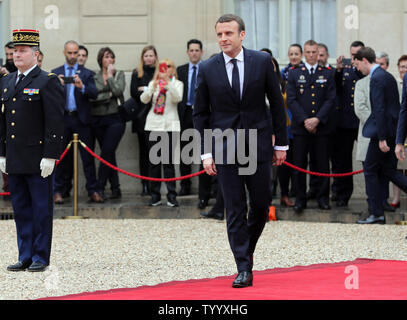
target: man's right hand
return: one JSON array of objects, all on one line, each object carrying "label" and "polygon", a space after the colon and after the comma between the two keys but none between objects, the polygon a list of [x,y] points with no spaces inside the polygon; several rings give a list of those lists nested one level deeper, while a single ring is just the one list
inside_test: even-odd
[{"label": "man's right hand", "polygon": [[395,149],[395,153],[398,160],[400,161],[404,161],[405,159],[406,158],[404,145],[400,144],[397,144]]},{"label": "man's right hand", "polygon": [[204,169],[208,175],[213,176],[217,174],[217,171],[215,163],[212,157],[207,159],[203,160],[203,165]]},{"label": "man's right hand", "polygon": [[58,75],[58,77],[63,87],[64,85],[64,76],[65,75],[62,74]]},{"label": "man's right hand", "polygon": [[343,69],[343,65],[342,60],[345,58],[344,55],[342,55],[338,57],[337,60],[337,67],[336,65],[337,70],[341,70]]},{"label": "man's right hand", "polygon": [[6,171],[6,158],[4,157],[0,157],[0,171],[5,174],[7,174]]}]

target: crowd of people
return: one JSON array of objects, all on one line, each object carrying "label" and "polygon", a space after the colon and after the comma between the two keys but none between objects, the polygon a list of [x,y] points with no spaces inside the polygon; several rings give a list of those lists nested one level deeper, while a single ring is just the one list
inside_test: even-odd
[{"label": "crowd of people", "polygon": [[[289,64],[280,70],[280,66],[270,50],[266,48],[260,50],[269,54],[278,77],[286,108],[286,119],[289,148],[287,152],[287,161],[305,169],[316,172],[341,174],[353,171],[353,150],[357,140],[356,160],[364,163],[370,139],[362,135],[363,128],[371,113],[369,94],[370,76],[366,76],[356,67],[355,56],[366,45],[358,40],[350,45],[349,59],[342,55],[337,59],[335,67],[328,63],[330,56],[328,46],[311,40],[302,45],[294,44],[289,47],[288,54]],[[175,177],[175,163],[153,164],[149,161],[149,151],[155,145],[149,138],[150,132],[182,132],[193,127],[193,110],[198,73],[203,55],[203,45],[200,40],[192,39],[187,44],[188,63],[178,67],[169,59],[159,60],[156,48],[150,45],[143,48],[138,66],[132,73],[130,87],[131,98],[142,110],[132,122],[132,132],[137,134],[138,141],[139,167],[141,175],[160,178],[162,169],[165,178]],[[117,167],[116,153],[126,127],[119,110],[124,101],[124,93],[126,85],[124,72],[115,69],[115,54],[110,47],[100,48],[96,59],[100,68],[97,72],[85,68],[88,57],[88,49],[74,41],[67,41],[64,46],[65,64],[50,71],[57,75],[65,90],[66,97],[64,139],[65,146],[70,141],[73,133],[79,133],[80,139],[92,149],[99,143],[101,157]],[[353,194],[353,176],[333,179],[311,176],[308,185],[306,175],[282,165],[276,171],[272,180],[275,194],[279,183],[281,205],[292,208],[299,214],[307,207],[307,200],[316,199],[321,210],[331,210],[330,200],[340,207],[346,207]],[[93,157],[81,148],[81,156],[89,200],[96,203],[102,203],[109,199],[120,199],[122,195],[118,172],[101,163],[97,170]],[[224,207],[222,193],[216,182],[216,176],[203,175],[199,177],[198,207],[203,210],[207,207],[210,198],[216,198],[216,204],[210,211],[200,213],[207,218],[224,219]],[[62,204],[72,190],[72,154],[71,151],[56,169],[54,192],[54,204]],[[177,196],[191,195],[191,179],[181,180],[179,192],[175,182],[167,182],[167,206],[178,207]],[[389,203],[389,179],[381,179],[382,201],[384,210],[393,211],[400,206],[400,190],[393,185],[393,198]],[[150,206],[161,205],[161,183],[141,180],[143,196],[151,196]],[[10,73],[16,71],[13,61],[13,43],[5,45],[6,62],[0,73]],[[397,81],[401,103],[403,79],[407,71],[407,55],[402,55],[398,62],[399,77]],[[376,63],[386,71],[390,66],[389,55],[380,51],[376,56]],[[191,174],[191,166],[181,162],[180,171],[182,176]],[[7,175],[3,174],[4,183],[3,190],[8,193]],[[105,192],[108,181],[111,191],[109,197]],[[38,66],[42,64],[43,55],[40,51]],[[400,162],[398,170],[405,171],[405,167]],[[163,64],[167,65],[164,71],[159,66]],[[181,148],[190,142],[182,141]]]}]

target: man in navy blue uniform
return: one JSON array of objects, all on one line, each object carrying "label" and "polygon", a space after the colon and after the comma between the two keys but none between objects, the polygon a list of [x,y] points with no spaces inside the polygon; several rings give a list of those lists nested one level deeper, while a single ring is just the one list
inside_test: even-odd
[{"label": "man in navy blue uniform", "polygon": [[[294,136],[294,164],[302,168],[306,169],[308,164],[308,154],[314,151],[315,165],[315,170],[321,173],[329,173],[329,154],[328,149],[329,137],[332,132],[333,127],[331,114],[333,110],[336,93],[335,87],[335,83],[331,69],[323,66],[318,65],[318,45],[314,40],[309,40],[304,44],[305,66],[295,68],[289,72],[288,78],[287,97],[287,103],[292,113],[292,122],[291,129]],[[301,213],[307,206],[306,187],[306,175],[295,170],[294,175],[297,188],[296,193],[296,201],[294,209],[297,213]],[[330,210],[329,199],[329,178],[323,178],[319,177],[319,187],[316,196],[320,210]]]},{"label": "man in navy blue uniform", "polygon": [[[65,147],[71,141],[73,134],[78,132],[80,140],[86,144],[89,148],[94,149],[94,139],[91,124],[91,115],[90,117],[91,105],[89,99],[96,99],[98,94],[92,71],[77,63],[79,46],[76,42],[71,40],[65,43],[64,50],[66,61],[64,65],[51,71],[56,74],[64,87],[66,100],[65,107],[64,124],[65,128],[64,135],[64,141]],[[70,151],[58,167],[56,172],[54,196],[54,200],[56,204],[63,204],[63,197],[68,197],[72,186],[73,169],[72,152]],[[86,182],[86,187],[90,201],[98,203],[105,202],[100,194],[97,186],[96,171],[95,163],[93,157],[82,148],[80,150]]]},{"label": "man in navy blue uniform", "polygon": [[[338,117],[336,125],[336,130],[334,134],[333,158],[334,166],[334,174],[353,172],[353,150],[354,144],[357,139],[359,124],[359,120],[354,111],[354,96],[357,81],[364,77],[362,73],[357,70],[353,65],[353,61],[355,54],[365,45],[360,41],[356,41],[351,44],[350,48],[351,62],[344,64],[344,56],[340,56],[337,61],[337,68],[335,76],[337,91],[339,109],[337,115]],[[353,192],[353,177],[334,178],[332,187],[333,197],[336,202],[338,207],[343,207],[347,206]]]},{"label": "man in navy blue uniform", "polygon": [[[355,57],[355,65],[365,76],[370,74],[370,99],[372,112],[365,124],[363,130],[363,136],[370,138],[370,141],[364,165],[364,171],[369,210],[369,218],[357,222],[361,224],[385,223],[381,179],[387,178],[404,191],[407,192],[407,179],[402,173],[397,170],[397,159],[395,153],[397,126],[400,111],[399,92],[397,82],[393,76],[376,63],[376,55],[373,49],[367,47],[359,50]],[[398,138],[397,143],[404,141],[405,135],[405,130],[402,122],[399,127]]]},{"label": "man in navy blue uniform", "polygon": [[4,77],[0,84],[1,105],[0,122],[0,170],[9,175],[9,184],[17,232],[17,238],[19,255],[17,263],[8,267],[8,271],[22,271],[27,269],[32,272],[44,271],[49,264],[51,247],[53,212],[53,175],[55,164],[61,153],[63,136],[63,114],[64,100],[63,89],[56,75],[44,72],[37,65],[37,58],[39,54],[39,32],[35,30],[13,30],[13,39],[15,50],[13,58],[18,70]]}]

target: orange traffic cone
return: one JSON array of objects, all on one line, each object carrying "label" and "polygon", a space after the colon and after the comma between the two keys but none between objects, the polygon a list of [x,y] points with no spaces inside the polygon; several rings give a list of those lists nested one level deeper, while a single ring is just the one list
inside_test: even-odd
[{"label": "orange traffic cone", "polygon": [[269,221],[277,221],[276,214],[276,210],[274,206],[270,206],[269,209]]}]

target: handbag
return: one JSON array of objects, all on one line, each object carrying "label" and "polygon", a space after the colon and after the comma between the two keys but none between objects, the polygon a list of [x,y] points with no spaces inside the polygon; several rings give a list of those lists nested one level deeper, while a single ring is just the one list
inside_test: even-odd
[{"label": "handbag", "polygon": [[134,98],[129,98],[128,100],[118,106],[120,116],[125,122],[129,121],[133,121],[137,120],[140,114],[144,108],[139,105]]}]

